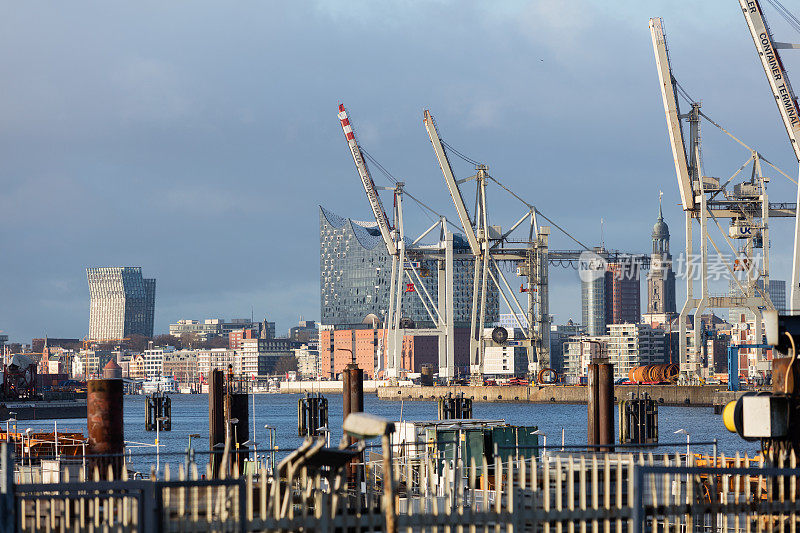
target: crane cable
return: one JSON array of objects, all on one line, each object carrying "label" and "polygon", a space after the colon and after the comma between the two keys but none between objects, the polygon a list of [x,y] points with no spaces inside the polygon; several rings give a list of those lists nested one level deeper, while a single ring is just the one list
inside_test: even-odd
[{"label": "crane cable", "polygon": [[781,17],[796,31],[800,34],[800,21],[791,11],[781,4],[780,0],[767,0],[767,2],[773,6],[778,12]]},{"label": "crane cable", "polygon": [[481,163],[475,160],[470,158],[462,153],[442,139],[440,138],[443,145],[450,151],[456,155],[463,160],[473,165],[477,166],[481,164]]},{"label": "crane cable", "polygon": [[[403,190],[403,194],[413,200],[420,208],[427,217],[433,222],[433,220],[428,213],[428,211],[440,219],[445,218],[448,224],[460,232],[460,228],[452,222],[446,217],[436,211],[424,203],[413,195],[404,187]],[[379,171],[395,184],[399,181],[375,158],[360,146],[358,146],[365,158],[377,167]]]},{"label": "crane cable", "polygon": [[[584,249],[588,251],[592,250],[544,214],[533,205],[523,199],[489,174],[489,178],[515,198],[531,209]],[[396,184],[399,181],[373,157],[365,150],[359,146],[366,159],[370,161],[389,179]],[[463,160],[476,166],[482,164],[477,161],[465,155],[446,142],[440,137],[443,146]],[[458,227],[448,219],[431,208],[409,193],[404,189],[404,194],[416,202],[422,207],[441,218],[445,218],[450,225],[460,231]],[[434,119],[434,127],[437,126]]]},{"label": "crane cable", "polygon": [[589,252],[591,249],[573,236],[559,225],[545,215],[533,205],[527,202],[495,178],[491,176],[488,177],[506,191],[525,205],[530,209],[533,209],[540,216],[549,222],[555,227],[580,246]]}]

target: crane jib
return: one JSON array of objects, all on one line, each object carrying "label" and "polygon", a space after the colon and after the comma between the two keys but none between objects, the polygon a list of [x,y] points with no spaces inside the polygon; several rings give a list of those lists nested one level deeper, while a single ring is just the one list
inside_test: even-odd
[{"label": "crane jib", "polygon": [[779,56],[773,47],[770,36],[765,32],[760,32],[759,39],[762,48],[762,52],[771,74],[779,97],[782,103],[785,114],[793,129],[800,129],[800,114],[790,86],[787,83],[784,74],[785,71]]},{"label": "crane jib", "polygon": [[370,177],[362,173],[361,169],[364,165],[364,161],[360,150],[354,141],[350,146],[351,152],[354,158],[363,185],[373,210],[376,219],[387,221],[387,215],[378,207],[381,203],[373,182]]},{"label": "crane jib", "polygon": [[[800,132],[800,110],[784,67],[763,13],[757,0],[739,0],[757,50],[784,123],[792,143],[796,142],[796,137]],[[796,153],[800,158],[800,152]]]}]

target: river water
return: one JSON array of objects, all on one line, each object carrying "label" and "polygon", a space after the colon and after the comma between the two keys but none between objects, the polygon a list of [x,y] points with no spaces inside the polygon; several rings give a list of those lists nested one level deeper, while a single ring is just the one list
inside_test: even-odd
[{"label": "river water", "polygon": [[[561,445],[563,432],[565,445],[581,445],[586,443],[587,415],[586,405],[566,405],[519,403],[473,403],[473,418],[503,420],[511,424],[536,426],[547,435],[547,448]],[[715,415],[711,407],[660,407],[659,408],[659,443],[685,443],[685,435],[673,433],[681,428],[688,431],[692,442],[718,440],[719,453],[732,454],[740,452],[752,455],[758,451],[758,443],[747,442],[724,429],[721,415]],[[186,451],[190,434],[201,434],[200,438],[194,440],[193,445],[196,450],[208,450],[208,395],[172,395],[172,431],[160,431],[161,449],[161,463],[183,463],[183,455],[170,455]],[[260,451],[269,443],[264,424],[277,428],[277,446],[283,449],[295,448],[302,440],[297,434],[297,401],[301,396],[297,394],[256,394],[255,399],[255,424],[251,424],[251,440],[254,436]],[[365,412],[396,420],[402,419],[412,421],[435,420],[437,416],[437,405],[435,401],[421,401],[405,402],[380,400],[374,395],[364,395]],[[145,396],[126,396],[124,402],[125,438],[132,453],[154,453],[155,433],[144,430]],[[336,446],[341,438],[342,398],[340,394],[328,394],[331,446]],[[86,421],[81,419],[58,420],[58,431],[74,430],[86,433]],[[52,430],[54,421],[19,421],[18,430],[23,432],[27,428]],[[134,460],[135,465],[141,469],[143,461],[155,463],[155,455]],[[711,447],[692,446],[692,452],[711,453]],[[685,452],[685,445],[669,448],[670,453]],[[132,443],[142,443],[147,446],[139,447]],[[662,454],[668,448],[658,448]]]}]

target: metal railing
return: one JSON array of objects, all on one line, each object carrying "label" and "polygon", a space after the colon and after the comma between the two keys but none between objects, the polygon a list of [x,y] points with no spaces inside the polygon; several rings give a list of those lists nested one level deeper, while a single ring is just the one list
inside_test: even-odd
[{"label": "metal railing", "polygon": [[511,456],[465,462],[426,454],[397,458],[390,473],[383,472],[375,452],[368,453],[363,462],[326,466],[326,450],[320,441],[309,440],[282,460],[273,473],[240,474],[235,466],[228,479],[212,479],[208,468],[203,476],[196,464],[179,465],[177,474],[167,465],[162,479],[132,480],[124,468],[116,481],[109,470],[104,481],[95,469],[90,480],[69,478],[68,471],[59,483],[13,484],[11,450],[4,450],[0,483],[0,531],[72,530],[161,531],[372,531],[385,530],[387,522],[381,498],[385,482],[394,484],[397,531],[405,532],[495,532],[532,531],[544,533],[673,531],[679,533],[704,530],[722,533],[769,530],[795,533],[800,511],[797,460],[793,455],[782,457],[777,468],[760,459],[620,453],[548,453],[545,458]]}]

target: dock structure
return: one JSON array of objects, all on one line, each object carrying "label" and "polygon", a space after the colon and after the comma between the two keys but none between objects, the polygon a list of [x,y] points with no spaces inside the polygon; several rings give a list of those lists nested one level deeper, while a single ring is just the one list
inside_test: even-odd
[{"label": "dock structure", "polygon": [[[588,400],[587,386],[579,385],[519,385],[493,386],[384,386],[377,389],[377,397],[384,400],[425,401],[436,400],[449,394],[461,394],[475,402],[579,404],[586,404]],[[646,393],[660,405],[673,406],[713,407],[737,399],[742,393],[728,392],[724,386],[635,385],[616,385],[613,391],[615,402],[628,397],[629,392]]]}]

